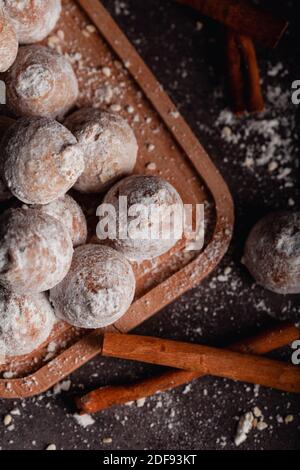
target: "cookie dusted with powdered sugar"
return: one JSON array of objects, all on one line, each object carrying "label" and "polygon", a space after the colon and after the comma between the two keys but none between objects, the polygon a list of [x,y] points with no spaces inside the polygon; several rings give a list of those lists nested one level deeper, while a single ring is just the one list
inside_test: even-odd
[{"label": "cookie dusted with powdered sugar", "polygon": [[97,245],[86,245],[76,249],[74,255],[71,268],[65,279],[50,292],[50,299],[54,307],[56,316],[74,326],[93,329],[107,326],[118,320],[128,309],[133,299],[135,291],[135,278],[131,265],[121,254],[109,247]]},{"label": "cookie dusted with powdered sugar", "polygon": [[71,130],[81,145],[84,155],[85,165],[85,169],[75,185],[75,189],[84,193],[95,193],[104,191],[116,181],[122,177],[132,173],[137,159],[138,145],[133,131],[126,120],[116,114],[110,113],[96,109],[87,108],[75,112],[65,120],[65,126]]},{"label": "cookie dusted with powdered sugar", "polygon": [[[108,215],[104,214],[103,220],[107,220],[108,226],[113,227],[116,218],[116,234],[113,233],[113,237],[107,236],[107,222],[102,228],[101,219],[96,233],[100,239],[108,238],[110,245],[125,255],[129,260],[138,262],[159,256],[171,249],[182,236],[183,228],[183,204],[180,196],[175,188],[169,183],[161,178],[154,176],[135,175],[126,178],[114,185],[104,198],[103,203],[112,207],[115,211],[108,211]],[[105,206],[99,206],[98,216],[102,210]],[[126,200],[127,211],[122,210]],[[120,204],[121,198],[124,202]]]},{"label": "cookie dusted with powdered sugar", "polygon": [[32,206],[34,208],[59,220],[68,230],[70,234],[74,247],[76,247],[85,244],[87,239],[87,224],[85,216],[81,208],[73,198],[68,195],[62,197],[57,199],[51,203],[46,205]]},{"label": "cookie dusted with powdered sugar", "polygon": [[45,39],[54,28],[61,14],[61,0],[0,0],[0,7],[10,19],[16,32],[20,44],[31,44]]},{"label": "cookie dusted with powdered sugar", "polygon": [[73,249],[72,241],[69,233],[62,223],[53,217],[34,209],[23,208],[7,210],[0,218],[0,285],[12,291],[22,294],[28,294],[42,292],[50,289],[62,281],[68,272],[72,261]]},{"label": "cookie dusted with powdered sugar", "polygon": [[281,294],[295,294],[300,293],[300,212],[274,212],[261,219],[253,228],[250,233],[246,242],[243,261],[247,268],[258,284],[271,291]]},{"label": "cookie dusted with powdered sugar", "polygon": [[8,291],[0,286],[0,356],[16,356],[29,354],[40,346],[50,335],[55,322],[55,315],[48,299],[45,293],[30,295],[21,295]]},{"label": "cookie dusted with powdered sugar", "polygon": [[64,195],[74,184],[84,169],[84,162],[81,149],[76,139],[69,130],[54,120],[43,118],[23,118],[14,123],[7,131],[2,142],[1,159],[0,163],[3,180],[13,195],[23,202],[30,204],[47,204]]},{"label": "cookie dusted with powdered sugar", "polygon": [[13,65],[4,75],[4,80],[6,84],[7,94],[7,107],[17,116],[33,116],[54,118],[62,116],[70,110],[75,103],[78,96],[78,82],[70,61],[64,56],[47,47],[36,45],[20,47],[16,60]]},{"label": "cookie dusted with powdered sugar", "polygon": [[6,72],[11,66],[14,62],[16,58],[18,51],[18,42],[16,34],[14,29],[9,19],[1,13],[1,3],[0,6],[0,73]]}]

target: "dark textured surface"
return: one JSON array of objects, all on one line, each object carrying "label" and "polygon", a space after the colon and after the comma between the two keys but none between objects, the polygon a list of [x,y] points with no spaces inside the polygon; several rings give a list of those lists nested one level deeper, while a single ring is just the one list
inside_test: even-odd
[{"label": "dark textured surface", "polygon": [[[276,51],[259,49],[259,60],[262,72],[264,93],[268,95],[267,108],[258,125],[251,118],[229,122],[230,138],[226,127],[230,114],[223,112],[229,104],[224,89],[224,79],[222,31],[214,23],[171,1],[149,0],[114,1],[106,0],[105,4],[168,92],[227,180],[235,201],[237,219],[234,239],[230,251],[216,272],[200,286],[187,294],[142,327],[138,332],[170,338],[220,345],[257,331],[274,322],[271,316],[300,319],[299,295],[285,297],[272,294],[255,285],[240,262],[244,240],[249,229],[260,216],[274,209],[299,206],[297,107],[291,104],[291,82],[300,78],[299,56],[299,28],[294,23]],[[13,417],[13,429],[8,431],[0,421],[0,448],[5,449],[42,449],[53,442],[60,449],[233,449],[237,418],[257,405],[262,410],[268,428],[263,431],[252,431],[242,449],[300,449],[300,402],[297,396],[211,378],[200,379],[187,386],[147,399],[143,406],[131,405],[108,410],[94,417],[95,423],[85,429],[77,424],[73,416],[72,397],[96,386],[113,383],[124,383],[157,373],[158,368],[99,358],[73,374],[71,390],[55,396],[50,392],[40,397],[17,402],[1,401],[1,417],[17,406],[21,415]],[[284,2],[269,0],[274,12],[280,3],[289,18],[296,18],[296,2]],[[290,359],[291,349],[287,348],[275,356]],[[291,414],[294,418],[293,422],[285,425],[284,418]],[[258,160],[264,155],[269,155],[269,162]],[[111,437],[112,443],[102,442]]]}]

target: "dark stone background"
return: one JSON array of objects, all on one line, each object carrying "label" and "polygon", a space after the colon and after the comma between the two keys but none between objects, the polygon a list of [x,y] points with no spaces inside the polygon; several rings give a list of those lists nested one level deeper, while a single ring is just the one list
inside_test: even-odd
[{"label": "dark stone background", "polygon": [[[221,136],[227,114],[219,115],[228,105],[228,94],[224,85],[223,40],[221,28],[211,21],[169,0],[127,0],[123,1],[105,0],[105,4],[168,92],[228,182],[234,198],[236,209],[236,225],[234,239],[229,252],[216,272],[199,287],[188,293],[138,330],[141,333],[214,345],[220,345],[262,329],[274,322],[274,316],[299,320],[299,296],[279,296],[267,292],[255,285],[240,262],[245,237],[253,223],[263,214],[275,209],[299,206],[298,136],[296,130],[298,121],[297,107],[290,103],[291,81],[300,79],[299,54],[299,30],[297,18],[296,1],[266,1],[273,11],[279,10],[280,5],[286,16],[291,19],[290,29],[276,50],[257,49],[262,72],[264,93],[268,95],[266,113],[258,118],[263,121],[260,132],[244,131],[252,128],[254,119],[247,118],[228,124],[239,142],[228,142]],[[73,396],[103,384],[125,383],[160,372],[159,368],[100,358],[91,362],[72,375],[71,391],[55,396],[50,392],[39,397],[22,401],[1,401],[1,417],[17,406],[22,415],[13,418],[14,430],[8,431],[0,421],[0,448],[5,449],[42,449],[53,442],[60,449],[235,449],[233,441],[238,417],[257,406],[262,410],[268,429],[251,433],[241,449],[300,449],[300,405],[298,396],[274,391],[212,378],[206,378],[193,382],[190,387],[184,387],[149,398],[141,408],[135,404],[111,409],[94,416],[95,424],[84,429],[74,419]],[[275,131],[282,139],[276,146],[272,160],[278,162],[278,168],[271,173],[267,164],[259,165],[255,162],[266,152],[263,131],[265,123],[274,122]],[[292,349],[286,348],[274,356],[290,359]],[[267,148],[272,150],[273,134],[266,134]],[[289,414],[294,415],[294,421],[288,425],[281,421]],[[253,155],[252,163],[245,166],[245,159],[250,151]],[[283,63],[279,73],[274,72],[277,63]],[[280,172],[288,167],[289,175],[282,177]],[[105,438],[112,438],[112,444],[102,443]],[[203,28],[197,27],[197,21],[203,22]],[[231,272],[224,275],[224,270],[231,267]]]}]

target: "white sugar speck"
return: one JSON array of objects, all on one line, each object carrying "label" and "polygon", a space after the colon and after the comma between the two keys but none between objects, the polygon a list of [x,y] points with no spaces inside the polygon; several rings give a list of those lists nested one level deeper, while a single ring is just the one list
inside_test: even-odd
[{"label": "white sugar speck", "polygon": [[73,416],[77,423],[84,428],[85,428],[94,424],[95,422],[95,420],[88,414],[83,415],[75,414]]}]

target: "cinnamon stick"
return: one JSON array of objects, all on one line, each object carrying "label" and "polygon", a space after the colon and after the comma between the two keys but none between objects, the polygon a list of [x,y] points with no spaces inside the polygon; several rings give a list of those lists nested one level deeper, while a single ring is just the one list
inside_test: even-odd
[{"label": "cinnamon stick", "polygon": [[238,36],[236,32],[230,29],[228,29],[226,33],[226,52],[228,75],[231,97],[232,97],[233,111],[238,117],[246,112],[247,107],[245,99],[244,78],[242,67],[242,60],[238,38]]},{"label": "cinnamon stick", "polygon": [[264,45],[272,48],[276,46],[286,29],[288,25],[287,21],[277,18],[271,13],[264,10],[247,0],[176,0],[182,4],[194,8],[204,15],[208,16],[241,34],[249,36]]},{"label": "cinnamon stick", "polygon": [[247,75],[246,82],[247,80],[246,90],[248,90],[247,95],[247,110],[250,112],[260,112],[264,110],[264,102],[261,89],[260,79],[260,75],[257,61],[255,48],[252,40],[249,36],[239,35],[238,39],[241,49],[245,66],[247,71]]},{"label": "cinnamon stick", "polygon": [[300,368],[282,362],[243,353],[194,344],[162,339],[153,337],[113,333],[105,333],[102,353],[104,357],[113,357],[138,361],[177,368],[206,374],[259,385],[293,393],[300,393]]},{"label": "cinnamon stick", "polygon": [[260,112],[264,110],[264,102],[261,89],[260,79],[260,75],[254,45],[252,39],[246,36],[241,35],[232,30],[227,30],[226,35],[226,50],[228,74],[229,82],[233,105],[233,109],[236,115],[242,115],[247,111],[251,113]]},{"label": "cinnamon stick", "polygon": [[[83,396],[76,399],[76,403],[81,412],[86,413],[93,413],[115,405],[122,404],[155,394],[159,391],[165,391],[172,388],[180,386],[204,375],[198,372],[192,372],[175,369],[149,379],[142,380],[136,383],[124,386],[112,386],[102,387]],[[285,323],[260,334],[231,346],[230,349],[242,352],[257,354],[264,354],[288,344],[300,337],[300,332],[293,324]]]}]

